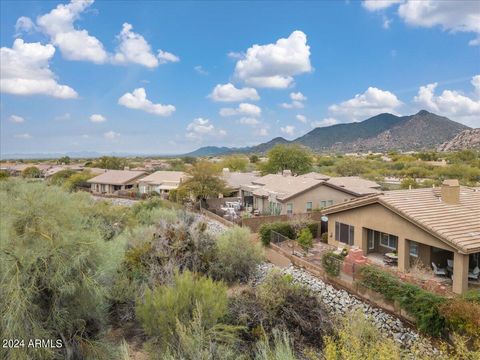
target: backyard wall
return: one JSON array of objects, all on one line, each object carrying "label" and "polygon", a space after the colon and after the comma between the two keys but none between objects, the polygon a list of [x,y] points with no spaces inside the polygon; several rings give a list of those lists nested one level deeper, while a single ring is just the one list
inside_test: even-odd
[{"label": "backyard wall", "polygon": [[248,227],[253,232],[258,232],[258,230],[262,224],[267,223],[279,222],[299,220],[304,219],[310,220],[319,221],[322,215],[320,211],[314,211],[309,213],[289,215],[265,216],[257,216],[249,218],[243,218],[241,222],[241,227]]}]

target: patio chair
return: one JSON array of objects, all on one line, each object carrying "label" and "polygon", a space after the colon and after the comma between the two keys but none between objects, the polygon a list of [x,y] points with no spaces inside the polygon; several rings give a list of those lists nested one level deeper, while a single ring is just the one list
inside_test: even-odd
[{"label": "patio chair", "polygon": [[469,272],[468,277],[468,279],[474,280],[478,280],[480,276],[480,269],[477,265],[472,271],[473,272]]},{"label": "patio chair", "polygon": [[447,274],[446,269],[442,268],[438,268],[434,262],[432,262],[432,264],[433,270],[435,275],[440,276],[446,276]]}]

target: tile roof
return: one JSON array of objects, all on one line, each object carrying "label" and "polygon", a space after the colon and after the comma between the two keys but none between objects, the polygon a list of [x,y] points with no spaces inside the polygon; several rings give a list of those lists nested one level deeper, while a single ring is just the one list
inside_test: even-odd
[{"label": "tile roof", "polygon": [[226,172],[224,171],[222,175],[223,178],[227,184],[228,187],[232,189],[237,189],[241,187],[241,186],[245,184],[249,184],[259,178],[260,177],[256,174],[252,172],[244,172],[246,173],[238,172]]},{"label": "tile roof", "polygon": [[160,185],[166,183],[180,183],[186,176],[185,172],[177,171],[157,171],[137,181],[140,182],[145,182],[154,185]]},{"label": "tile roof", "polygon": [[119,170],[107,170],[106,172],[93,178],[88,180],[87,182],[91,183],[108,184],[117,185],[121,185],[132,182],[146,173],[141,171]]},{"label": "tile roof", "polygon": [[465,187],[460,187],[460,199],[458,204],[450,204],[441,200],[441,189],[424,188],[420,189],[390,191],[377,195],[356,199],[325,209],[326,214],[341,212],[375,203],[381,204],[405,218],[447,243],[466,253],[480,252],[480,191]]}]

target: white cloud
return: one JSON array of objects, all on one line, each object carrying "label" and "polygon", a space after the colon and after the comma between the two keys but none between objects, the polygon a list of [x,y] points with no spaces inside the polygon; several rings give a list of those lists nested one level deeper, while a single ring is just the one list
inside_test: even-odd
[{"label": "white cloud", "polygon": [[0,87],[2,92],[19,95],[27,95],[42,94],[65,99],[78,97],[78,94],[71,87],[57,83],[55,74],[49,68],[49,61],[54,55],[55,49],[51,44],[43,45],[39,43],[26,43],[21,39],[16,39],[12,48],[2,47],[0,50],[0,62],[2,65],[0,68]]},{"label": "white cloud", "polygon": [[17,123],[24,123],[25,119],[23,117],[16,115],[12,115],[8,118],[10,122]]},{"label": "white cloud", "polygon": [[306,101],[307,99],[307,97],[300,92],[293,92],[289,94],[291,95],[290,96],[291,100],[296,101]]},{"label": "white cloud", "polygon": [[157,56],[160,64],[164,64],[170,62],[179,62],[180,60],[181,59],[177,56],[169,52],[165,51],[159,49],[158,52]]},{"label": "white cloud", "polygon": [[301,122],[304,123],[308,122],[307,121],[307,117],[305,115],[299,114],[297,116],[296,114],[296,119]]},{"label": "white cloud", "polygon": [[365,8],[370,11],[376,11],[383,10],[389,7],[402,2],[404,0],[363,0],[362,4],[364,8]]},{"label": "white cloud", "polygon": [[220,102],[238,102],[246,100],[259,100],[260,98],[256,90],[257,89],[247,87],[243,88],[236,88],[231,82],[226,84],[220,84],[216,85],[212,92],[209,96],[212,100]]},{"label": "white cloud", "polygon": [[99,114],[92,114],[89,119],[90,119],[91,122],[95,122],[97,123],[106,121],[106,118],[103,116]]},{"label": "white cloud", "polygon": [[16,32],[15,36],[17,37],[21,35],[21,33],[30,33],[37,29],[36,25],[34,23],[29,17],[22,16],[17,19],[15,26],[15,30]]},{"label": "white cloud", "polygon": [[287,38],[280,38],[275,44],[259,45],[254,45],[247,50],[245,56],[236,63],[235,72],[235,76],[249,85],[257,87],[278,88],[285,88],[293,84],[295,75],[311,72],[312,68],[310,61],[310,48],[307,44],[307,36],[301,31],[296,30]]},{"label": "white cloud", "polygon": [[144,88],[137,88],[131,93],[126,93],[118,99],[118,104],[119,104],[128,108],[133,109],[141,110],[155,115],[162,116],[169,116],[176,110],[175,106],[171,105],[155,104],[148,100],[146,96],[146,92]]},{"label": "white cloud", "polygon": [[132,63],[138,64],[150,68],[155,68],[160,64],[164,64],[168,62],[177,62],[181,60],[176,55],[162,50],[158,50],[158,54],[156,57],[153,53],[150,45],[143,36],[132,31],[133,27],[130,23],[124,23],[121,31],[117,38],[120,42],[115,53],[112,58],[112,61],[119,64]]},{"label": "white cloud", "polygon": [[283,108],[288,109],[299,109],[304,108],[304,104],[302,102],[298,101],[293,101],[290,103],[282,103],[279,105]]},{"label": "white cloud", "polygon": [[439,114],[440,115],[445,116],[455,121],[458,121],[470,126],[476,127],[480,127],[480,75],[477,75],[472,78],[471,83],[473,85],[475,93],[470,97],[458,91],[452,90],[445,90],[439,95],[435,95],[435,91],[438,84],[434,83],[419,87],[418,95],[414,97],[414,101],[422,107]]},{"label": "white cloud", "polygon": [[201,65],[198,65],[194,67],[194,69],[198,74],[203,75],[209,75],[209,72],[204,69]]},{"label": "white cloud", "polygon": [[261,114],[261,108],[253,104],[247,103],[240,103],[237,108],[224,108],[220,109],[220,115],[224,117],[229,116],[241,115],[252,116],[260,116]]},{"label": "white cloud", "polygon": [[243,117],[239,120],[240,124],[255,126],[259,124],[259,122],[256,118],[252,117]]},{"label": "white cloud", "polygon": [[352,121],[362,120],[380,113],[396,113],[397,109],[403,104],[393,93],[373,87],[369,87],[364,93],[355,95],[355,97],[339,104],[334,104],[329,107],[329,112],[337,117],[340,117]]},{"label": "white cloud", "polygon": [[74,27],[74,22],[79,19],[81,13],[93,3],[93,0],[73,0],[68,4],[60,4],[49,13],[41,16],[37,18],[37,25],[41,31],[50,37],[52,43],[59,48],[62,54],[66,59],[73,60],[78,60],[91,61],[95,63],[105,63],[108,59],[108,55],[104,48],[102,43],[95,37],[90,35],[87,30],[79,30]]},{"label": "white cloud", "polygon": [[237,52],[231,51],[226,55],[232,59],[243,59],[245,56],[245,54],[241,52]]},{"label": "white cloud", "polygon": [[280,104],[280,106],[286,109],[297,109],[304,108],[304,104],[303,102],[307,100],[307,97],[305,96],[300,92],[291,92],[290,95],[291,103],[284,103]]},{"label": "white cloud", "polygon": [[429,28],[440,26],[443,30],[453,32],[468,32],[476,34],[476,38],[470,41],[469,45],[476,46],[480,45],[480,13],[477,1],[465,0],[446,0],[442,1],[432,0],[408,0],[404,1],[400,0],[385,1],[371,0],[364,0],[363,5],[368,11],[378,11],[400,3],[398,7],[398,14],[400,18],[408,24],[414,26]]},{"label": "white cloud", "polygon": [[108,140],[113,140],[118,138],[119,136],[120,138],[120,134],[114,131],[108,131],[103,134],[104,138]]},{"label": "white cloud", "polygon": [[33,137],[28,133],[21,133],[23,134],[18,134],[14,135],[15,138],[22,139],[30,139]]},{"label": "white cloud", "polygon": [[286,125],[285,127],[281,127],[280,129],[282,133],[289,136],[293,136],[295,132],[295,127],[291,125]]},{"label": "white cloud", "polygon": [[226,131],[221,129],[217,129],[210,121],[209,119],[199,118],[195,118],[192,122],[187,125],[187,132],[186,137],[189,139],[198,141],[202,140],[206,137],[222,137],[226,135]]},{"label": "white cloud", "polygon": [[330,118],[325,118],[322,120],[312,121],[310,124],[312,128],[323,127],[335,125],[339,122],[334,118],[328,117]]},{"label": "white cloud", "polygon": [[254,134],[257,136],[264,137],[269,135],[268,128],[264,127],[261,128],[257,130],[256,130]]}]

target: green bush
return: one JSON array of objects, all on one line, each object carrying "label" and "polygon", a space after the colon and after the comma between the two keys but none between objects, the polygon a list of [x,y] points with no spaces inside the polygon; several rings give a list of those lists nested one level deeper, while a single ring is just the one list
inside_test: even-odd
[{"label": "green bush", "polygon": [[49,183],[54,185],[61,186],[62,186],[65,181],[74,174],[76,172],[70,169],[66,169],[57,172],[51,176],[48,180]]},{"label": "green bush", "polygon": [[158,286],[152,290],[146,290],[143,301],[139,299],[136,309],[136,314],[146,334],[150,336],[161,348],[165,348],[173,341],[176,334],[176,328],[177,320],[184,325],[194,318],[194,310],[199,306],[202,310],[202,327],[211,328],[222,318],[226,315],[228,304],[226,285],[222,282],[218,282],[206,277],[186,271],[174,275],[173,284],[169,285]]},{"label": "green bush", "polygon": [[261,241],[264,246],[269,246],[271,239],[271,232],[274,231],[283,235],[290,239],[295,239],[295,232],[291,224],[287,222],[274,222],[272,223],[268,223],[262,224],[259,229],[259,233]]},{"label": "green bush", "polygon": [[322,257],[322,265],[326,273],[331,276],[335,277],[339,276],[343,262],[344,257],[340,254],[336,254],[332,251],[330,251],[325,253]]},{"label": "green bush", "polygon": [[391,274],[381,270],[373,266],[365,266],[360,270],[361,277],[360,284],[381,294],[388,300],[393,301],[398,301],[401,307],[416,319],[418,329],[431,335],[439,336],[445,328],[445,319],[439,310],[440,306],[445,302],[445,298],[426,291],[415,285],[406,283]]},{"label": "green bush", "polygon": [[251,234],[249,230],[245,228],[235,227],[226,231],[219,236],[217,240],[217,257],[212,266],[211,273],[213,278],[223,280],[228,283],[241,282],[247,281],[255,270],[257,265],[263,260],[263,254],[260,245],[254,244],[251,240]]},{"label": "green bush", "polygon": [[35,166],[32,166],[25,168],[22,172],[21,176],[24,178],[40,178],[42,174],[41,173],[40,169]]},{"label": "green bush", "polygon": [[104,242],[98,224],[91,222],[84,209],[94,206],[89,197],[84,194],[70,194],[42,183],[3,183],[0,189],[0,216],[2,220],[0,230],[0,338],[5,339],[11,338],[30,339],[63,339],[64,345],[63,349],[37,348],[16,349],[5,354],[6,349],[0,349],[0,359],[42,359],[67,358],[68,351],[71,358],[105,358],[102,354],[106,348],[101,337],[106,328],[106,319],[108,315],[108,294],[114,275],[123,255],[123,244],[119,242]]},{"label": "green bush", "polygon": [[300,232],[297,239],[297,242],[304,252],[308,252],[313,246],[313,237],[311,232],[309,228],[305,228],[300,231]]}]

